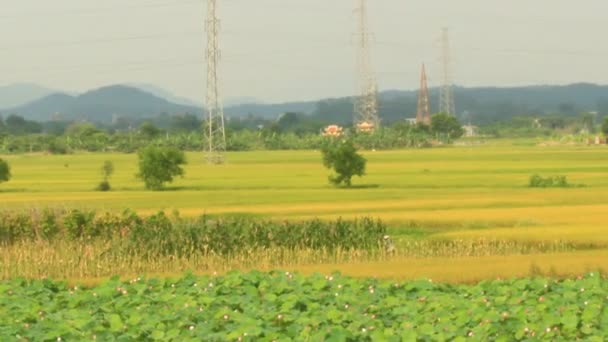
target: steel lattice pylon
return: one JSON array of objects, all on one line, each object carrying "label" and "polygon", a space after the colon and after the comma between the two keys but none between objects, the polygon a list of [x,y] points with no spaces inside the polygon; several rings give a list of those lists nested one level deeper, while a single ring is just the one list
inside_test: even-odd
[{"label": "steel lattice pylon", "polygon": [[450,49],[449,36],[449,32],[447,28],[444,28],[442,32],[441,55],[442,55],[441,60],[443,72],[442,77],[442,82],[440,90],[440,112],[450,115],[455,115],[456,113],[454,96],[453,91],[453,87],[451,65]]},{"label": "steel lattice pylon", "polygon": [[225,160],[226,142],[223,107],[220,99],[218,69],[220,57],[219,42],[218,40],[220,27],[220,21],[217,16],[216,9],[216,0],[207,0],[207,17],[206,21],[207,39],[207,78],[206,107],[207,115],[204,128],[205,132],[205,144],[207,156],[206,157],[208,163],[217,164],[222,164]]},{"label": "steel lattice pylon", "polygon": [[378,112],[377,93],[377,83],[373,73],[370,52],[370,33],[368,28],[367,11],[367,0],[358,0],[358,6],[356,10],[358,16],[358,31],[356,35],[357,57],[358,81],[358,96],[355,100],[354,111],[354,124],[358,131],[372,131],[380,126],[380,121]]},{"label": "steel lattice pylon", "polygon": [[416,123],[420,124],[431,125],[431,116],[430,107],[429,92],[428,88],[426,72],[424,64],[423,63],[421,73],[420,88],[418,98],[418,105],[417,110]]}]

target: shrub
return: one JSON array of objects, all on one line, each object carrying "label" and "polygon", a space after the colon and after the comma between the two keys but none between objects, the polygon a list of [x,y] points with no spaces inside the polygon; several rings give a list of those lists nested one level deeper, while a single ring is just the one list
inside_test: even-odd
[{"label": "shrub", "polygon": [[102,180],[98,185],[96,189],[98,191],[106,192],[111,190],[111,186],[108,180]]},{"label": "shrub", "polygon": [[537,174],[530,176],[529,187],[536,188],[543,188],[558,187],[565,188],[570,186],[567,180],[567,176],[556,176],[543,178],[543,177]]},{"label": "shrub", "polygon": [[181,165],[186,164],[185,154],[181,151],[172,147],[163,147],[149,146],[138,153],[139,159],[139,172],[136,176],[143,180],[147,189],[156,190],[161,190],[165,183],[173,181],[174,177],[184,175],[184,171]]},{"label": "shrub", "polygon": [[91,231],[94,226],[92,224],[95,217],[95,212],[86,212],[78,210],[72,210],[65,216],[63,222],[67,232],[69,239],[78,239],[86,237],[90,238],[95,237],[95,233]]},{"label": "shrub", "polygon": [[35,240],[35,230],[33,223],[32,216],[27,214],[3,212],[0,218],[0,245],[9,245],[24,240]]},{"label": "shrub", "polygon": [[57,213],[52,210],[46,208],[42,213],[39,225],[40,225],[39,233],[38,236],[46,240],[51,240],[60,233],[59,223],[57,217]]}]

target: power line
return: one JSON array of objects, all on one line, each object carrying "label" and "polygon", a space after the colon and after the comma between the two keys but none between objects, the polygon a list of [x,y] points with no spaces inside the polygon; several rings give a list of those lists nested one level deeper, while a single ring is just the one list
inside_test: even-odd
[{"label": "power line", "polygon": [[[202,31],[194,30],[190,31],[145,34],[120,37],[100,38],[85,39],[70,41],[42,42],[0,47],[0,51],[13,51],[17,49],[36,49],[66,46],[94,45],[125,41],[132,41],[162,39],[186,36],[191,36],[196,37],[201,35]],[[489,53],[495,53],[509,55],[517,54],[532,55],[556,55],[590,57],[603,57],[608,56],[608,53],[603,53],[598,51],[574,49],[547,49],[543,50],[537,49],[507,48],[500,49],[486,48],[482,48],[463,45],[459,47],[459,51]],[[332,40],[309,37],[303,37],[298,39],[312,43],[335,47],[339,45],[343,47],[347,47],[351,44],[341,39]],[[428,46],[423,43],[409,43],[385,41],[375,41],[369,45],[377,45],[377,49],[381,50],[382,46],[417,48]],[[271,52],[268,55],[273,55],[285,53],[291,53],[295,49],[290,49]],[[251,55],[251,51],[246,53],[233,53],[229,56],[246,56]],[[235,35],[250,36],[251,33],[247,34],[234,32],[228,32],[228,35]],[[309,46],[303,46],[300,51],[310,51]],[[264,35],[264,32],[258,32],[259,35]],[[294,37],[290,34],[285,36]]]},{"label": "power line", "polygon": [[[475,46],[459,45],[457,50],[461,51],[470,52],[470,51],[479,52],[505,54],[547,55],[562,55],[595,56],[608,56],[608,52],[601,52],[593,50],[567,49],[537,49],[515,48],[482,48]],[[381,46],[387,46],[409,48],[413,48],[428,47],[428,45],[422,42],[418,43],[387,41],[376,41],[375,44]]]},{"label": "power line", "polygon": [[[86,14],[97,15],[119,11],[123,11],[126,9],[152,9],[170,7],[192,6],[193,5],[202,6],[201,0],[174,0],[172,1],[147,1],[140,3],[122,4],[110,7],[106,6],[102,7],[71,8],[59,10],[55,9],[46,10],[24,11],[20,13],[5,14],[0,15],[0,19],[20,19],[29,18],[37,16],[62,15]],[[270,5],[266,4],[262,7],[267,8],[293,10],[293,5],[302,5],[292,3],[287,7],[283,6],[281,1],[281,4]],[[242,3],[249,2],[248,0],[222,0],[222,6],[242,5]],[[318,12],[326,9],[321,6],[309,6],[298,7],[298,11],[306,10]]]},{"label": "power line", "polygon": [[[288,49],[289,50],[263,51],[253,51],[237,53],[233,53],[226,55],[222,53],[222,60],[226,63],[234,65],[243,65],[248,66],[267,65],[278,69],[325,73],[335,71],[350,72],[348,68],[336,68],[331,66],[321,67],[317,65],[307,64],[287,63],[279,62],[275,59],[266,56],[270,56],[289,55],[298,50]],[[205,56],[201,54],[183,58],[169,58],[153,60],[148,59],[135,61],[82,64],[76,64],[49,66],[42,66],[23,68],[11,68],[11,71],[37,71],[54,72],[86,70],[91,70],[97,68],[105,68],[120,69],[133,67],[138,68],[153,67],[165,65],[203,65]],[[385,71],[379,73],[408,73],[400,71]],[[308,47],[301,47],[300,51],[308,51]]]},{"label": "power line", "polygon": [[158,33],[154,34],[138,35],[121,37],[86,39],[73,41],[53,42],[37,43],[34,45],[28,45],[8,46],[0,47],[0,51],[9,51],[17,49],[34,49],[65,46],[74,46],[91,45],[102,44],[125,41],[150,40],[161,38],[173,38],[176,36],[190,36],[201,35],[202,31],[186,31],[184,32]]},{"label": "power line", "polygon": [[[102,44],[125,41],[138,41],[171,38],[178,36],[200,36],[201,30],[182,32],[156,33],[119,37],[97,38],[70,41],[48,42],[38,43],[34,45],[21,45],[13,47],[4,46],[0,47],[0,51],[8,51],[18,49],[41,49],[65,46],[80,46]],[[58,72],[74,70],[85,70],[89,71],[93,68],[111,68],[110,72],[124,70],[144,70],[165,67],[199,66],[203,62],[194,57],[190,59],[176,59],[153,61],[120,62],[90,65],[71,65],[57,69],[40,67],[31,69],[47,72]],[[227,55],[227,61],[234,64],[269,65],[277,69],[324,73],[342,71],[329,65],[324,68],[306,61],[300,64],[279,62],[272,56],[282,53],[288,54],[293,53],[292,49],[281,52],[273,53],[265,49],[260,49],[260,53],[265,56],[257,59],[256,63],[249,63],[255,59],[255,52],[234,53]],[[133,0],[125,5],[71,9],[64,11],[50,11],[56,14],[97,14],[101,12],[112,13],[119,10],[130,9],[147,9],[177,7],[203,4],[200,0],[170,1],[155,1],[137,2]],[[498,49],[461,46],[459,43],[459,52],[464,51],[472,53],[496,53],[509,55],[516,54],[532,55],[536,54],[543,55],[547,54],[554,55],[577,56],[585,57],[594,56],[604,56],[608,54],[597,51],[589,51],[570,49],[527,49],[509,48]],[[361,93],[372,98],[377,86],[376,79],[371,71],[371,59],[369,55],[369,48],[373,45],[378,45],[380,50],[384,46],[393,46],[409,47],[414,44],[403,42],[375,41],[366,27],[358,38],[367,37],[366,45],[368,57],[367,64],[371,73],[364,77],[359,77],[369,82],[368,86],[359,86]],[[273,30],[273,35],[285,36],[291,40],[297,39],[303,41],[326,44],[334,47],[347,46],[347,42],[340,39],[333,41],[324,37],[297,37],[282,30]],[[375,75],[413,75],[410,71],[387,70],[375,72]],[[268,32],[250,32],[244,33],[227,31],[228,34],[255,36],[257,41],[261,37],[269,37]],[[221,0],[222,5],[240,5],[250,0]],[[280,0],[281,4],[263,5],[257,8],[280,7],[292,11],[292,4],[283,7],[284,0]],[[305,9],[317,12],[324,8],[313,6],[298,6],[297,11]],[[44,11],[28,13],[23,13],[23,17],[40,14],[46,15]],[[310,44],[304,44],[303,50],[310,50]],[[0,19],[12,17],[6,14],[0,15]],[[365,105],[358,108],[373,107],[373,105]],[[12,71],[16,71],[11,66],[7,66]]]},{"label": "power line", "polygon": [[7,14],[0,15],[0,19],[21,19],[39,16],[44,16],[46,17],[50,15],[57,16],[73,15],[77,14],[94,15],[100,15],[106,13],[117,11],[123,11],[126,9],[150,9],[168,7],[188,6],[195,5],[200,5],[201,1],[191,0],[187,0],[183,1],[161,2],[156,1],[152,2],[146,2],[138,4],[123,4],[112,7],[100,7],[78,8],[74,8],[59,10],[52,9],[48,11],[26,11],[21,13]]},{"label": "power line", "polygon": [[123,63],[110,63],[84,64],[76,65],[72,64],[64,66],[50,67],[35,67],[24,69],[11,69],[14,71],[40,71],[51,72],[55,71],[59,72],[66,71],[90,70],[94,68],[108,68],[117,69],[125,67],[135,67],[148,66],[152,68],[163,65],[173,65],[180,64],[178,65],[189,64],[193,65],[195,64],[202,65],[201,57],[188,59],[165,59],[153,61],[134,61]]}]

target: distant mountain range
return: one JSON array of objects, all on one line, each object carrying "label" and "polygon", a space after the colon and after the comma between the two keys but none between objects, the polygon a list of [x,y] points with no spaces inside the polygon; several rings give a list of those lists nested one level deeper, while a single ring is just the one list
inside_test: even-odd
[{"label": "distant mountain range", "polygon": [[[32,120],[47,121],[56,118],[86,120],[100,122],[109,122],[115,116],[129,117],[135,119],[154,117],[162,113],[203,115],[202,106],[191,100],[174,95],[167,91],[152,85],[113,85],[89,91],[78,95],[68,94],[33,85],[22,84],[10,86],[0,87],[0,109],[0,115],[18,114]],[[581,83],[563,86],[539,86],[500,88],[471,88],[455,87],[455,92],[457,111],[460,116],[477,124],[484,124],[510,118],[515,115],[555,113],[569,115],[575,115],[583,111],[596,111],[601,114],[608,115],[608,86]],[[276,104],[259,103],[256,99],[243,97],[229,101],[225,108],[226,115],[231,118],[251,116],[274,119],[286,112],[295,112],[309,114],[316,120],[334,123],[345,124],[352,122],[352,98],[325,99],[317,101],[295,102]],[[392,122],[415,116],[417,91],[406,91],[390,90],[379,93],[379,109],[383,122]],[[432,111],[437,111],[439,93],[438,89],[431,89],[430,93],[432,106]]]},{"label": "distant mountain range", "polygon": [[126,86],[139,89],[149,93],[163,99],[176,104],[189,106],[194,107],[202,107],[202,103],[199,103],[184,97],[177,96],[174,94],[166,90],[151,84],[143,84],[134,83],[130,84],[123,84]]},{"label": "distant mountain range", "polygon": [[[110,122],[114,116],[129,117],[139,119],[157,116],[162,113],[173,114],[179,114],[188,113],[196,115],[203,115],[203,110],[202,106],[186,98],[176,96],[168,91],[152,85],[139,84],[109,86],[74,95],[56,91],[41,87],[6,86],[0,89],[0,103],[7,104],[0,107],[0,115],[5,116],[12,114],[17,114],[30,120],[45,121],[56,119],[75,120],[75,119],[99,122]],[[263,104],[250,97],[228,99],[228,104],[225,108],[225,112],[228,117],[242,117],[250,115],[258,117],[275,118],[286,112],[310,113],[315,109],[316,101],[279,104]],[[15,89],[22,89],[20,101],[8,99],[14,99]]]},{"label": "distant mountain range", "polygon": [[54,93],[20,106],[6,110],[0,111],[5,114],[17,114],[31,120],[46,121],[53,119],[77,120],[85,120],[97,122],[110,122],[114,116],[137,118],[151,117],[164,113],[172,114],[183,113],[189,113],[201,116],[203,110],[199,107],[173,103],[137,88],[119,85],[105,87],[74,96],[61,93]]},{"label": "distant mountain range", "polygon": [[[585,83],[562,85],[548,85],[513,87],[478,87],[474,88],[454,87],[457,115],[464,120],[469,120],[475,124],[482,125],[509,119],[517,115],[542,115],[557,114],[569,116],[574,116],[584,112],[597,112],[601,115],[608,115],[608,86]],[[417,91],[388,91],[382,93],[380,97],[380,111],[383,118],[387,121],[394,121],[403,115],[409,113],[409,117],[415,117],[417,102]],[[434,88],[430,90],[431,112],[439,112],[439,89]],[[399,108],[402,114],[398,113],[397,108]]]},{"label": "distant mountain range", "polygon": [[33,84],[25,83],[20,83],[18,84],[13,84],[4,86],[0,86],[0,108],[13,108],[36,100],[56,92],[55,90]]},{"label": "distant mountain range", "polygon": [[318,101],[310,101],[308,102],[297,102],[274,104],[258,104],[254,103],[234,105],[225,107],[224,111],[227,116],[235,118],[249,116],[260,117],[268,119],[276,118],[282,114],[290,112],[310,114],[317,108]]}]

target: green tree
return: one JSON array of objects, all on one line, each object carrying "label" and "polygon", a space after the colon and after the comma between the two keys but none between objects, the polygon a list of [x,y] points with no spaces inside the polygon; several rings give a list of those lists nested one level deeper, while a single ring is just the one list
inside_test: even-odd
[{"label": "green tree", "polygon": [[553,114],[552,114],[542,117],[539,121],[542,126],[553,130],[565,129],[568,123],[568,117],[564,116],[565,115]]},{"label": "green tree", "polygon": [[431,125],[431,131],[441,140],[446,142],[450,142],[461,137],[464,133],[462,126],[456,117],[443,113],[439,113],[432,116]]},{"label": "green tree", "polygon": [[0,134],[5,133],[7,130],[6,125],[5,127],[4,121],[1,115],[0,118]]},{"label": "green tree", "polygon": [[334,170],[335,175],[329,175],[329,181],[336,186],[344,185],[349,188],[352,184],[351,179],[355,175],[360,177],[364,175],[367,161],[364,157],[357,153],[357,149],[356,148],[351,140],[333,140],[328,142],[322,147],[323,163],[326,168]]},{"label": "green tree", "polygon": [[65,135],[72,137],[80,138],[81,139],[89,137],[100,131],[95,125],[91,123],[73,123],[65,128]]},{"label": "green tree", "polygon": [[104,180],[108,180],[111,175],[113,174],[114,170],[114,166],[112,162],[108,160],[105,160],[101,170]]},{"label": "green tree", "polygon": [[608,138],[608,117],[605,117],[604,121],[602,125],[602,131]]},{"label": "green tree", "polygon": [[186,159],[183,152],[173,147],[164,147],[148,146],[138,152],[139,162],[139,172],[137,175],[138,178],[143,180],[147,189],[154,190],[158,190],[162,189],[165,183],[169,183],[173,181],[174,177],[184,175],[184,171],[181,165],[186,164]]},{"label": "green tree", "polygon": [[592,133],[594,132],[595,120],[595,115],[591,113],[587,112],[585,112],[578,115],[580,116],[580,120],[583,127],[583,129],[585,129]]},{"label": "green tree", "polygon": [[8,163],[9,162],[3,161],[5,160],[0,159],[0,183],[8,181],[11,178],[10,167]]},{"label": "green tree", "polygon": [[109,179],[113,173],[114,171],[114,166],[112,162],[108,160],[106,160],[102,166],[101,171],[103,178],[102,182],[99,184],[97,189],[100,191],[109,191],[111,188],[109,181]]},{"label": "green tree", "polygon": [[38,122],[32,121],[27,120],[20,116],[14,115],[10,115],[4,120],[4,124],[8,133],[14,135],[36,134],[42,132],[42,126]]},{"label": "green tree", "polygon": [[191,114],[187,114],[183,115],[177,115],[170,118],[170,126],[173,131],[182,132],[192,132],[200,130],[202,123],[200,119],[196,116]]},{"label": "green tree", "polygon": [[48,145],[47,150],[52,154],[67,154],[69,150],[65,142],[65,138],[61,137],[51,137],[48,143]]},{"label": "green tree", "polygon": [[162,131],[149,121],[147,121],[143,123],[142,124],[139,128],[140,133],[146,138],[148,139],[152,139],[158,137],[162,132]]}]

